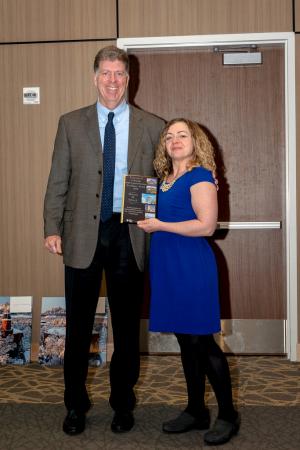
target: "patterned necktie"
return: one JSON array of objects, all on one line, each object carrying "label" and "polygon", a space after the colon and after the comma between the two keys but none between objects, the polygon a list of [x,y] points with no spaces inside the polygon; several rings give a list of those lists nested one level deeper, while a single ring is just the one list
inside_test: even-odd
[{"label": "patterned necktie", "polygon": [[110,112],[108,115],[108,120],[105,129],[104,137],[103,154],[103,189],[102,193],[101,214],[101,218],[102,222],[104,222],[111,218],[113,211],[113,191],[114,183],[115,161],[116,142],[115,129],[113,123],[114,112]]}]

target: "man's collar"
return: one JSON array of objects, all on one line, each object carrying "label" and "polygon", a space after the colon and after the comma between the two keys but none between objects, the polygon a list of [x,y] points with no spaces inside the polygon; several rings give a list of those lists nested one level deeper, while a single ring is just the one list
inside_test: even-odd
[{"label": "man's collar", "polygon": [[99,102],[99,99],[97,102],[97,110],[100,114],[100,118],[102,116],[107,117],[109,112],[114,112],[115,114],[115,116],[119,116],[121,114],[128,108],[128,104],[125,100],[115,108],[116,109],[111,110],[107,108]]}]

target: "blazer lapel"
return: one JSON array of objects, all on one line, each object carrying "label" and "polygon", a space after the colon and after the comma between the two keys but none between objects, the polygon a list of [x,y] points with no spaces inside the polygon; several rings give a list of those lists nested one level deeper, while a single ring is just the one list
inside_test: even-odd
[{"label": "blazer lapel", "polygon": [[89,138],[91,144],[94,151],[101,156],[100,159],[102,165],[102,146],[100,136],[99,126],[98,119],[96,104],[95,104],[86,110],[86,118],[87,134]]},{"label": "blazer lapel", "polygon": [[129,105],[130,110],[129,121],[129,128],[128,151],[128,156],[127,160],[128,166],[128,172],[129,174],[134,160],[139,150],[142,138],[143,132],[142,119],[139,113],[139,110]]}]

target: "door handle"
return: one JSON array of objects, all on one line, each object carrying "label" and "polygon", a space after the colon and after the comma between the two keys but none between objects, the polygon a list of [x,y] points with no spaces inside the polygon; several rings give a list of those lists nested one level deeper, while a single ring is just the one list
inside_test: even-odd
[{"label": "door handle", "polygon": [[225,222],[221,221],[223,222],[217,222],[217,229],[270,229],[280,229],[281,227],[281,221],[275,222],[253,222],[255,221],[247,222],[232,222],[234,221]]}]

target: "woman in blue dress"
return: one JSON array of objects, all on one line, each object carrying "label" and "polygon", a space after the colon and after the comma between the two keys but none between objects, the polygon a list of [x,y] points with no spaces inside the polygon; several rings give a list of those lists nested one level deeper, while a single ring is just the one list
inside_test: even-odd
[{"label": "woman in blue dress", "polygon": [[216,227],[218,210],[217,201],[217,191],[214,176],[216,168],[213,148],[205,133],[198,124],[189,120],[180,118],[170,121],[162,132],[154,163],[157,173],[161,180],[158,198],[158,212],[157,217],[138,222],[138,226],[148,233],[152,233],[150,256],[151,299],[150,320],[150,331],[175,332],[181,351],[181,358],[187,386],[188,400],[187,407],[178,417],[163,424],[163,431],[167,433],[180,433],[195,429],[207,429],[210,425],[210,417],[204,401],[205,387],[205,377],[207,376],[215,393],[218,404],[218,416],[212,428],[204,434],[204,440],[207,444],[214,445],[223,444],[239,431],[240,418],[233,405],[230,374],[226,357],[214,339],[213,334],[220,331],[220,320],[217,267],[213,252],[206,238],[214,233]]}]

